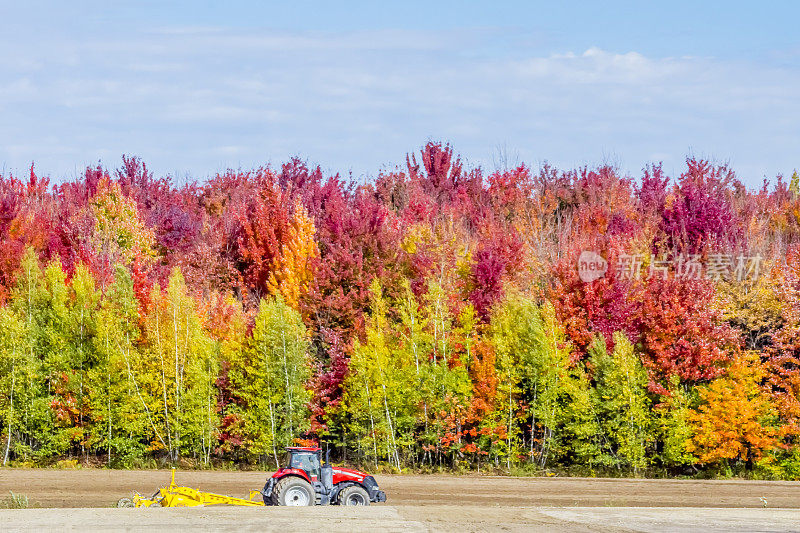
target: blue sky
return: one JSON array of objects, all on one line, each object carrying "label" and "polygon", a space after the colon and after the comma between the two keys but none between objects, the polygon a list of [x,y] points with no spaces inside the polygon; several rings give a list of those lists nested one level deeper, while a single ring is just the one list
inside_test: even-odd
[{"label": "blue sky", "polygon": [[84,166],[98,162],[116,168],[123,153],[139,155],[159,174],[203,179],[224,168],[277,164],[296,154],[329,170],[364,180],[404,162],[404,155],[432,139],[450,141],[469,163],[488,169],[523,161],[536,168],[545,161],[564,168],[610,162],[637,177],[645,164],[662,160],[668,173],[679,174],[687,154],[730,163],[745,183],[755,187],[764,178],[800,169],[800,4],[793,2],[495,2],[403,2],[393,6],[378,2],[104,2],[0,2],[0,172],[22,173],[32,162],[56,181],[78,175]]}]

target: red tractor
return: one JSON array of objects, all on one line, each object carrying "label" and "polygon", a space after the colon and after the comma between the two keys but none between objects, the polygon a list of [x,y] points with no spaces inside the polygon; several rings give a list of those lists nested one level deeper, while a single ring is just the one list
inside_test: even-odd
[{"label": "red tractor", "polygon": [[366,473],[356,470],[331,466],[327,459],[322,465],[321,456],[321,449],[316,447],[288,447],[284,468],[279,469],[270,477],[261,493],[265,505],[301,506],[326,505],[367,505],[371,502],[386,502],[386,494],[379,489],[374,478]]}]

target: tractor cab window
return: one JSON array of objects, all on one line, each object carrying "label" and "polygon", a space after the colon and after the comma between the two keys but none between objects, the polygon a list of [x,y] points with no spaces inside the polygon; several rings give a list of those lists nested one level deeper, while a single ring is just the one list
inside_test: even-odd
[{"label": "tractor cab window", "polygon": [[306,471],[310,475],[319,477],[320,471],[320,462],[317,454],[313,453],[298,453],[296,452],[291,454],[290,467]]}]

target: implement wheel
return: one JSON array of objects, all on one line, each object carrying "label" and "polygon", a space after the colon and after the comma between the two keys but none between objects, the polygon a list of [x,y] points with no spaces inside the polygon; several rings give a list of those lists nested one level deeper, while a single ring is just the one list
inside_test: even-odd
[{"label": "implement wheel", "polygon": [[345,488],[341,491],[338,498],[340,505],[355,506],[364,506],[369,505],[370,501],[368,492],[362,487],[357,485],[353,485]]},{"label": "implement wheel", "polygon": [[303,479],[295,476],[287,476],[280,480],[276,483],[272,493],[273,504],[284,506],[311,506],[315,505],[316,495],[312,485]]},{"label": "implement wheel", "polygon": [[134,503],[133,502],[130,498],[122,498],[118,500],[117,504],[117,508],[131,508],[135,507]]}]

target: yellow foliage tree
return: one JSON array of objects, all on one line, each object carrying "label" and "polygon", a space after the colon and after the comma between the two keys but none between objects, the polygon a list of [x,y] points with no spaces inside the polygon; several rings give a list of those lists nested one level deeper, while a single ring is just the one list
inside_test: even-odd
[{"label": "yellow foliage tree", "polygon": [[310,284],[313,278],[313,260],[319,256],[319,252],[315,239],[316,228],[311,218],[301,204],[297,201],[286,238],[281,244],[280,254],[276,261],[267,281],[267,290],[274,295],[280,295],[289,306],[297,311],[300,297],[308,292]]},{"label": "yellow foliage tree", "polygon": [[112,260],[118,261],[126,265],[131,263],[136,256],[144,258],[154,256],[155,238],[153,230],[145,225],[140,216],[135,200],[124,195],[119,184],[105,176],[99,183],[95,194],[90,201],[91,210],[96,222],[94,237],[94,245],[98,250],[111,256]]}]

